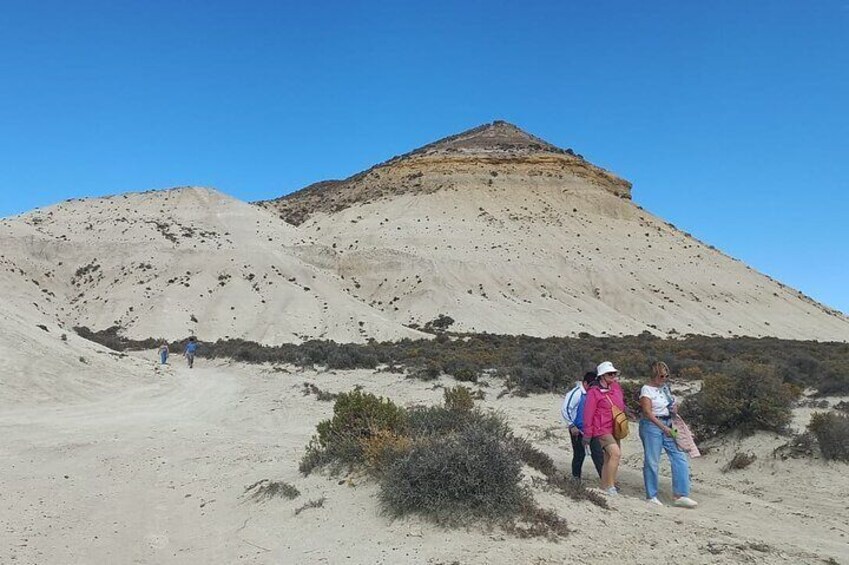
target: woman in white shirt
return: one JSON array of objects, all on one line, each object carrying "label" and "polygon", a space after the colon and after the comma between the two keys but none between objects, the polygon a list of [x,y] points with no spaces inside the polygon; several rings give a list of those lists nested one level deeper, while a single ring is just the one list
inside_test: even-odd
[{"label": "woman in white shirt", "polygon": [[661,361],[652,365],[652,376],[648,383],[642,387],[639,400],[642,414],[639,426],[639,433],[644,449],[644,457],[643,474],[647,500],[655,505],[663,505],[658,498],[658,470],[661,452],[665,450],[672,466],[673,505],[692,509],[698,504],[689,497],[690,491],[689,457],[677,445],[674,437],[676,432],[670,424],[677,408],[673,397],[666,383],[670,375],[668,366]]}]

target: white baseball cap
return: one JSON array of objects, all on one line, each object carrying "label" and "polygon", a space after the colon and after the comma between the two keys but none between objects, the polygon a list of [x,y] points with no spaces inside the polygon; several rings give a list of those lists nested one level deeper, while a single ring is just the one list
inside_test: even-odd
[{"label": "white baseball cap", "polygon": [[605,374],[610,373],[617,373],[619,372],[610,361],[605,361],[598,365],[596,372],[599,377]]}]

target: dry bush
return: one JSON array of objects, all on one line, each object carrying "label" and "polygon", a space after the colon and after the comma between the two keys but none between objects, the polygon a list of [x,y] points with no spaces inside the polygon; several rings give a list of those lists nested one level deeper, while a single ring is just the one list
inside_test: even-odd
[{"label": "dry bush", "polygon": [[360,440],[362,448],[365,466],[372,474],[379,475],[384,473],[388,465],[409,451],[412,445],[412,439],[405,435],[400,435],[390,430],[376,430],[369,436]]},{"label": "dry bush", "polygon": [[808,426],[810,431],[816,438],[823,456],[826,460],[849,461],[849,415],[832,412],[814,413]]},{"label": "dry bush", "polygon": [[809,458],[814,457],[817,447],[817,441],[815,436],[810,432],[806,432],[791,437],[786,443],[776,448],[773,452],[773,456],[783,460],[790,459]]},{"label": "dry bush", "polygon": [[[502,415],[474,409],[469,389],[457,386],[446,391],[446,406],[400,408],[389,401],[357,390],[339,395],[334,408],[334,418],[320,423],[301,463],[301,471],[306,474],[317,467],[329,466],[333,469],[357,467],[378,480],[382,509],[395,517],[415,512],[441,524],[461,524],[465,518],[473,518],[488,524],[500,524],[517,535],[558,537],[568,532],[564,521],[552,512],[538,508],[529,491],[520,485],[522,464],[517,441]],[[554,466],[549,457],[550,473]],[[528,453],[534,453],[528,443]]]},{"label": "dry bush", "polygon": [[291,500],[300,495],[300,491],[291,484],[281,481],[272,481],[267,479],[263,479],[245,488],[245,494],[250,493],[250,497],[255,501],[260,501],[279,497],[283,497]]},{"label": "dry bush", "polygon": [[735,430],[748,434],[760,430],[784,432],[791,419],[791,406],[800,393],[797,388],[782,381],[769,366],[737,362],[728,368],[728,374],[709,375],[705,379],[701,391],[689,399],[682,406],[683,415],[699,439],[707,439]]},{"label": "dry bush", "polygon": [[316,396],[316,399],[320,401],[331,401],[335,400],[338,396],[338,394],[328,392],[321,389],[313,383],[305,382],[303,385],[303,395],[307,396],[311,394]]},{"label": "dry bush", "polygon": [[728,472],[734,470],[739,470],[744,469],[751,465],[756,459],[755,454],[749,453],[737,452],[732,458],[722,469],[723,472]]},{"label": "dry bush", "polygon": [[514,445],[519,454],[520,459],[526,464],[545,475],[548,483],[556,488],[563,494],[577,501],[588,501],[600,507],[607,509],[609,506],[605,497],[594,491],[588,490],[581,482],[573,480],[557,470],[552,458],[540,450],[536,448],[525,438],[514,438]]},{"label": "dry bush", "polygon": [[474,401],[472,393],[470,389],[464,386],[459,385],[452,388],[448,388],[444,390],[444,404],[446,408],[453,411],[466,412],[471,411],[474,406]]},{"label": "dry bush", "polygon": [[309,501],[299,508],[295,509],[294,514],[297,515],[301,513],[302,511],[313,508],[318,508],[323,507],[324,503],[326,500],[325,496],[320,498]]},{"label": "dry bush", "polygon": [[421,514],[441,524],[460,524],[471,517],[494,522],[514,519],[530,495],[520,487],[521,465],[517,453],[506,436],[493,434],[490,426],[471,420],[458,433],[439,438],[432,437],[414,443],[408,453],[389,466],[381,480],[380,499],[383,510],[394,517],[412,513]]}]

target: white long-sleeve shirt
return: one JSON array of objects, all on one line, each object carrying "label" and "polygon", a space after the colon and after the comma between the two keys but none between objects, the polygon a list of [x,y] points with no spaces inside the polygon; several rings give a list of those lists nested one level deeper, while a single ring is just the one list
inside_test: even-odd
[{"label": "white long-sleeve shirt", "polygon": [[561,409],[561,415],[569,427],[574,426],[577,415],[578,406],[582,397],[586,394],[586,390],[583,385],[583,382],[579,381],[565,396]]}]

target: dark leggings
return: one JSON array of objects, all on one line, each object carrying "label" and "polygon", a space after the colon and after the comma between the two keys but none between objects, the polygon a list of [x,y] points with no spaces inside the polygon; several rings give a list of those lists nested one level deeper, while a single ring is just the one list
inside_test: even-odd
[{"label": "dark leggings", "polygon": [[[572,467],[572,477],[581,478],[583,464],[585,457],[585,449],[582,441],[584,436],[580,435],[575,436],[570,434],[570,437],[573,450]],[[600,478],[604,459],[604,453],[598,438],[591,438],[590,445],[590,452],[593,463]]]}]

